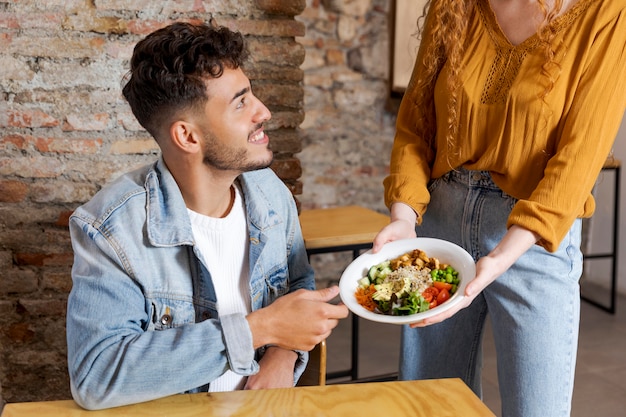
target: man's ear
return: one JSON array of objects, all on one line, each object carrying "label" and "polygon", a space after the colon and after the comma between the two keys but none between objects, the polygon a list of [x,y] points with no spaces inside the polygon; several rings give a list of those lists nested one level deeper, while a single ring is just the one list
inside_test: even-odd
[{"label": "man's ear", "polygon": [[193,124],[187,121],[175,121],[170,127],[170,137],[173,145],[180,150],[187,153],[195,153],[199,151],[201,147],[201,143],[198,131]]}]

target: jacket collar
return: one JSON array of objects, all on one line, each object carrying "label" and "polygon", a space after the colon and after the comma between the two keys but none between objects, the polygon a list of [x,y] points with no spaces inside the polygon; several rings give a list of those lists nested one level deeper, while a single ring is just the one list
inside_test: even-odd
[{"label": "jacket collar", "polygon": [[192,245],[194,241],[190,222],[186,206],[179,188],[161,156],[149,172],[146,178],[145,187],[147,194],[147,232],[150,243],[156,246],[165,246]]},{"label": "jacket collar", "polygon": [[[145,186],[147,197],[147,233],[150,243],[155,246],[164,247],[195,244],[188,212],[181,192],[174,178],[165,163],[161,156],[146,177]],[[245,204],[250,238],[263,240],[262,233],[266,228],[271,227],[281,222],[280,217],[266,196],[265,191],[266,187],[262,187],[265,174],[262,170],[242,174],[237,179],[242,190],[242,194]]]}]

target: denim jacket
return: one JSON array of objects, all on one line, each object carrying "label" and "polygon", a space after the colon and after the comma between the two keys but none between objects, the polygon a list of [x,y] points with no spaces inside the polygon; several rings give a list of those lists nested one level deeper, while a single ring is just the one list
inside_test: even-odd
[{"label": "denim jacket", "polygon": [[[126,174],[96,194],[92,200],[77,209],[70,218],[70,231],[75,258],[72,272],[73,286],[68,300],[67,323],[68,363],[73,397],[83,408],[98,409],[145,401],[177,393],[206,391],[208,384],[229,369],[242,375],[252,375],[259,371],[258,360],[265,349],[254,350],[250,328],[243,314],[218,316],[216,296],[210,273],[196,247],[186,207],[177,184],[161,158],[156,163]],[[249,232],[250,289],[252,310],[267,306],[278,297],[301,288],[314,289],[314,275],[307,259],[295,204],[291,193],[269,168],[242,174],[238,179],[245,202]],[[294,383],[305,368],[307,358],[306,352],[300,352],[294,372]]]}]

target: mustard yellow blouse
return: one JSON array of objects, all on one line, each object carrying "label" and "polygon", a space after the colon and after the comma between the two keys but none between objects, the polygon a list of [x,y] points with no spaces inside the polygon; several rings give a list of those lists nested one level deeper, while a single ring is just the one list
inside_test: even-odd
[{"label": "mustard yellow blouse", "polygon": [[[551,25],[556,34],[553,41],[557,64],[548,68],[556,80],[553,88],[544,100],[540,98],[550,79],[540,71],[546,57],[536,35],[515,46],[510,43],[500,28],[488,0],[478,0],[469,28],[470,34],[464,60],[458,134],[452,148],[446,143],[447,93],[445,86],[446,65],[442,70],[434,91],[434,105],[437,116],[437,129],[433,147],[426,138],[417,136],[415,124],[427,109],[417,108],[411,81],[400,106],[390,166],[390,174],[385,180],[385,203],[404,202],[422,216],[429,202],[428,182],[457,167],[489,171],[497,185],[505,192],[519,200],[510,215],[507,227],[518,225],[535,232],[541,236],[540,244],[550,251],[555,251],[576,217],[590,217],[595,208],[591,190],[612,146],[626,108],[626,0],[580,0]],[[421,69],[421,57],[430,40],[427,30],[423,35],[412,80]]]}]

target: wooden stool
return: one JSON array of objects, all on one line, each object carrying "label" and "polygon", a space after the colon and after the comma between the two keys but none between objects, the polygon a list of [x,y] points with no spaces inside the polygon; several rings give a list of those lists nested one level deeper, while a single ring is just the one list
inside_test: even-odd
[{"label": "wooden stool", "polygon": [[603,166],[602,171],[614,171],[614,188],[613,195],[614,201],[612,225],[613,234],[612,241],[611,252],[605,253],[587,254],[583,254],[583,259],[590,259],[607,258],[611,259],[611,274],[610,301],[608,306],[581,294],[581,298],[587,302],[612,314],[615,314],[617,289],[617,268],[619,231],[620,189],[621,161],[614,158],[609,157]]},{"label": "wooden stool", "polygon": [[[347,206],[334,208],[303,210],[299,216],[306,249],[309,256],[316,254],[347,251],[353,251],[353,259],[359,256],[361,250],[371,248],[373,239],[380,230],[389,223],[389,217],[375,211],[359,206]],[[358,316],[352,314],[351,357],[351,369],[328,374],[328,379],[350,376],[352,380],[358,379],[358,355],[359,351],[358,322]]]}]

